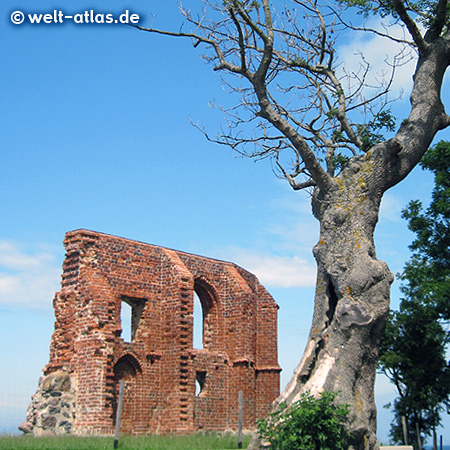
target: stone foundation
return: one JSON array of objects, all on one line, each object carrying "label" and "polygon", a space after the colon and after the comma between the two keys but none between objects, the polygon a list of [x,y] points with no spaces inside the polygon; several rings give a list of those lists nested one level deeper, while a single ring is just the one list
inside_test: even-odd
[{"label": "stone foundation", "polygon": [[32,397],[32,401],[27,411],[26,421],[19,426],[19,429],[25,433],[32,433],[36,436],[49,435],[57,435],[71,433],[75,422],[75,402],[76,396],[68,373],[63,371],[57,371],[40,379],[37,392]]}]

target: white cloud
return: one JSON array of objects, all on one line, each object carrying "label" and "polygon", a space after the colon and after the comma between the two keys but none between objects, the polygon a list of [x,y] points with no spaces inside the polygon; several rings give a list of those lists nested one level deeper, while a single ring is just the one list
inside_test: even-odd
[{"label": "white cloud", "polygon": [[233,246],[227,248],[217,249],[211,253],[225,260],[232,261],[255,274],[264,286],[275,288],[294,288],[315,286],[316,278],[316,266],[312,252],[313,246],[317,243],[319,227],[316,219],[311,214],[311,200],[306,193],[293,193],[289,189],[288,193],[280,194],[267,203],[267,209],[270,213],[268,218],[260,228],[255,231],[255,239],[249,247]]},{"label": "white cloud", "polygon": [[397,392],[395,386],[387,377],[387,376],[381,373],[377,373],[375,387],[377,396],[383,399],[391,398],[397,395]]},{"label": "white cloud", "polygon": [[315,285],[316,275],[316,269],[314,263],[296,256],[280,256],[238,248],[232,248],[227,252],[230,257],[229,259],[256,275],[261,283],[268,287],[282,287],[286,288],[299,287],[310,287]]},{"label": "white cloud", "polygon": [[319,239],[319,223],[312,215],[311,199],[306,192],[294,192],[289,190],[287,194],[277,196],[268,203],[267,207],[271,214],[270,219],[265,222],[263,227],[259,231],[259,243],[258,247],[263,249],[270,254],[294,254],[302,259],[312,260],[312,249]]},{"label": "white cloud", "polygon": [[[301,218],[296,221],[276,223],[268,227],[267,231],[272,241],[276,238],[276,245],[280,251],[294,252],[298,255],[302,255],[302,258],[307,259],[312,258],[312,249],[319,239],[319,226],[317,221],[312,216],[301,219]],[[275,250],[275,245],[271,247]]]},{"label": "white cloud", "polygon": [[54,255],[42,252],[34,255],[27,254],[20,250],[18,246],[6,241],[0,241],[0,266],[4,266],[11,269],[17,269],[21,270],[25,268],[37,268],[41,265],[50,262],[54,259]]},{"label": "white cloud", "polygon": [[[386,83],[390,78],[393,63],[398,65],[391,88],[394,98],[402,92],[404,92],[407,99],[412,88],[412,77],[414,72],[417,59],[416,53],[408,48],[405,51],[401,60],[396,59],[404,46],[390,39],[384,38],[378,35],[365,32],[356,33],[356,38],[347,44],[340,47],[338,51],[339,60],[344,62],[347,72],[361,73],[361,54],[370,65],[370,70],[367,76],[366,85],[377,86],[383,79]],[[404,28],[399,25],[391,25],[388,29],[390,35],[395,38],[411,40],[410,36],[405,34]],[[367,24],[368,28],[374,29],[380,32],[386,32],[379,21],[372,21]]]},{"label": "white cloud", "polygon": [[401,218],[401,212],[405,205],[401,200],[401,199],[394,195],[388,192],[383,196],[380,207],[380,220],[386,220],[392,222],[400,222],[404,219]]},{"label": "white cloud", "polygon": [[25,249],[18,244],[6,241],[0,241],[0,304],[6,305],[10,307],[15,307],[37,309],[51,309],[54,293],[59,290],[60,284],[61,264],[55,253],[47,249],[43,250]]}]

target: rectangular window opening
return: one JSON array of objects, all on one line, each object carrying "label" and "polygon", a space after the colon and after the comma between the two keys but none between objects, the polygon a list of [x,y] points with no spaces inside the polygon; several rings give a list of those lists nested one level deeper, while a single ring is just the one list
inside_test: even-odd
[{"label": "rectangular window opening", "polygon": [[145,306],[146,299],[126,296],[122,296],[121,309],[121,316],[122,338],[125,342],[133,342],[135,338],[140,322],[143,310]]},{"label": "rectangular window opening", "polygon": [[196,375],[195,388],[196,386],[195,392],[195,396],[197,397],[204,393],[206,378],[207,372],[205,371],[196,371]]}]

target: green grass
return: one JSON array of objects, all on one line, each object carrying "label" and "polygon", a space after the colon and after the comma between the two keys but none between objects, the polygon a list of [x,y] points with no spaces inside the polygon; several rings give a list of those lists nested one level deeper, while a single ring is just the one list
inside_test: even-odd
[{"label": "green grass", "polygon": [[[215,450],[238,449],[237,436],[232,434],[221,435],[210,433],[181,436],[121,436],[119,440],[118,450]],[[113,450],[115,440],[111,437],[87,437],[65,436],[45,437],[35,438],[31,436],[16,436],[0,435],[0,449],[9,450]],[[251,438],[250,436],[243,436],[243,449],[247,447]]]}]

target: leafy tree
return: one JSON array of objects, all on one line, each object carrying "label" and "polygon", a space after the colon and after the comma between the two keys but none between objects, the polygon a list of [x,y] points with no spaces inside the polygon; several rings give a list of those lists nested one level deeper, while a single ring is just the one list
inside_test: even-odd
[{"label": "leafy tree", "polygon": [[[176,31],[137,27],[148,32],[192,39],[194,47],[206,50],[202,57],[224,76],[224,82],[236,104],[223,110],[228,119],[226,126],[214,139],[205,131],[206,138],[231,147],[241,154],[258,159],[271,158],[278,173],[297,191],[305,189],[311,191],[312,211],[320,223],[320,237],[314,251],[318,269],[313,322],[304,356],[278,402],[295,403],[306,390],[317,396],[322,391],[340,392],[337,400],[350,406],[351,447],[358,449],[376,449],[376,412],[373,389],[380,341],[389,313],[389,291],[393,277],[386,264],[376,258],[373,236],[383,194],[406,177],[418,163],[438,132],[450,125],[441,97],[443,77],[450,62],[449,10],[447,0],[386,0],[346,0],[322,3],[318,0],[202,0],[203,10],[198,16],[180,6],[186,23]],[[375,33],[400,45],[398,57],[393,63],[394,68],[401,66],[402,57],[409,48],[417,54],[410,110],[398,129],[389,109],[389,94],[392,78],[388,78],[375,89],[367,80],[370,66],[364,57],[359,70],[346,67],[346,61],[339,61],[336,50],[340,35],[351,33]],[[349,5],[366,16],[381,16],[388,22],[385,32],[363,26],[355,26],[344,18]],[[393,37],[389,32],[389,24],[402,24],[406,32],[404,39]]]},{"label": "leafy tree", "polygon": [[403,217],[407,219],[409,228],[417,236],[410,247],[413,253],[411,260],[406,264],[402,278],[407,283],[404,288],[404,293],[412,297],[417,295],[425,302],[434,307],[442,320],[450,321],[450,142],[442,141],[427,152],[421,162],[422,167],[435,173],[435,184],[432,194],[432,200],[429,207],[424,210],[420,201],[412,201],[403,212]]},{"label": "leafy tree", "polygon": [[419,201],[412,201],[403,212],[403,217],[407,219],[410,230],[417,235],[410,248],[413,252],[411,260],[406,263],[404,271],[400,276],[403,282],[402,291],[405,296],[401,303],[399,312],[393,312],[381,345],[380,368],[396,386],[399,397],[394,403],[395,419],[391,429],[391,435],[396,443],[403,441],[402,416],[407,418],[409,439],[420,447],[421,437],[430,436],[440,422],[440,414],[443,406],[450,407],[450,368],[446,358],[446,349],[449,339],[449,335],[446,326],[450,316],[450,249],[450,142],[441,142],[426,152],[421,162],[422,167],[435,173],[435,182],[430,205],[425,211]]},{"label": "leafy tree", "polygon": [[450,387],[450,369],[446,360],[446,333],[441,324],[434,308],[415,299],[402,300],[400,311],[392,313],[392,317],[386,328],[386,333],[381,346],[380,369],[395,385],[399,396],[394,403],[395,418],[391,428],[391,436],[395,443],[404,443],[404,432],[401,418],[406,417],[408,442],[414,444],[417,448],[421,448],[422,439],[432,433],[440,423],[442,407],[449,405]]}]

